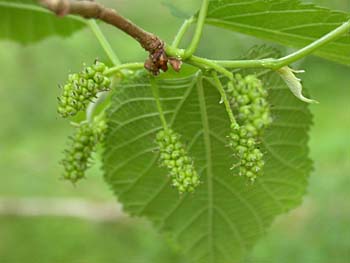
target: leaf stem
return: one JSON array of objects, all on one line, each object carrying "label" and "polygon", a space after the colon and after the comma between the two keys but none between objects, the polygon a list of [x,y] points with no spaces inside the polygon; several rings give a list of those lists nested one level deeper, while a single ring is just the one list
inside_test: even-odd
[{"label": "leaf stem", "polygon": [[185,58],[187,58],[193,55],[193,54],[196,50],[199,44],[201,36],[202,36],[203,30],[204,25],[208,10],[209,2],[209,0],[203,0],[202,3],[201,9],[200,9],[198,18],[197,22],[197,26],[192,40],[188,48],[186,49],[185,54]]},{"label": "leaf stem", "polygon": [[227,95],[221,82],[219,78],[218,77],[217,72],[213,71],[212,70],[212,74],[215,84],[215,85],[220,93],[223,104],[224,103],[226,111],[230,120],[231,124],[237,124],[237,122],[232,111]]},{"label": "leaf stem", "polygon": [[310,54],[323,46],[333,41],[350,30],[350,21],[347,21],[340,26],[335,29],[327,34],[301,49],[293,53],[281,58],[277,59],[270,58],[266,59],[256,60],[212,60],[211,62],[219,65],[226,68],[248,68],[261,67],[276,70],[297,61],[306,56]]},{"label": "leaf stem", "polygon": [[213,69],[222,74],[231,80],[233,79],[233,75],[232,72],[231,72],[224,67],[212,60],[199,57],[195,56],[191,56],[186,62],[195,66],[200,66],[198,67]]},{"label": "leaf stem", "polygon": [[122,70],[124,69],[133,70],[143,69],[144,67],[144,63],[138,62],[134,62],[136,63],[127,63],[119,65],[116,66],[109,69],[105,72],[106,75],[110,75],[109,76],[121,71]]},{"label": "leaf stem", "polygon": [[92,31],[96,37],[107,55],[114,65],[116,66],[121,64],[120,60],[116,54],[113,50],[110,44],[102,32],[96,21],[92,19],[88,23]]},{"label": "leaf stem", "polygon": [[168,128],[167,121],[166,121],[162,107],[159,96],[159,88],[155,78],[153,75],[150,75],[150,82],[153,95],[154,99],[155,97],[157,107],[162,125],[164,130],[167,130]]},{"label": "leaf stem", "polygon": [[348,32],[350,28],[350,20],[338,27],[334,30],[327,34],[303,48],[297,51],[278,60],[277,67],[278,68],[288,65],[306,56],[325,45],[335,40],[342,35]]},{"label": "leaf stem", "polygon": [[195,20],[194,17],[192,17],[190,18],[185,20],[181,27],[180,28],[171,46],[174,48],[178,48],[185,34],[188,30]]},{"label": "leaf stem", "polygon": [[212,63],[219,65],[225,68],[267,68],[271,69],[275,67],[278,63],[278,59],[270,58],[266,58],[268,59],[250,60],[211,60]]}]

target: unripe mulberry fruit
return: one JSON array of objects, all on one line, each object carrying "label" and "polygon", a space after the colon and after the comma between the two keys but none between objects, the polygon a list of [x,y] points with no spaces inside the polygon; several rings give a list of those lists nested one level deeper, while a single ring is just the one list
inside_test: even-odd
[{"label": "unripe mulberry fruit", "polygon": [[156,140],[159,147],[160,155],[160,165],[167,168],[169,171],[169,175],[172,179],[172,185],[177,188],[180,193],[193,192],[200,183],[200,178],[194,167],[192,158],[188,156],[188,154],[184,146],[180,141],[180,135],[176,133],[170,129],[159,131],[156,137]]},{"label": "unripe mulberry fruit", "polygon": [[269,105],[267,101],[268,92],[264,88],[262,83],[256,76],[252,75],[248,75],[243,78],[240,74],[236,74],[234,79],[228,87],[228,93],[233,107],[237,112],[238,117],[238,121],[240,125],[248,125],[252,126],[257,134],[261,135],[266,128],[272,123],[272,119]]},{"label": "unripe mulberry fruit", "polygon": [[76,131],[73,137],[70,137],[70,141],[69,146],[64,152],[64,157],[61,163],[64,168],[64,173],[63,178],[70,181],[74,183],[85,177],[85,171],[89,168],[91,160],[92,154],[95,150],[97,143],[103,142],[106,129],[106,124],[105,120],[96,120],[92,123],[81,123],[77,128],[76,126]]},{"label": "unripe mulberry fruit", "polygon": [[109,78],[105,74],[107,67],[103,63],[96,61],[92,66],[84,68],[82,72],[69,75],[67,83],[62,87],[62,93],[60,97],[58,97],[58,112],[61,117],[65,118],[70,117],[75,115],[79,112],[85,110],[87,106],[97,95],[100,92],[109,90],[111,82]]},{"label": "unripe mulberry fruit", "polygon": [[244,126],[240,126],[237,124],[231,124],[230,143],[230,147],[232,148],[239,160],[237,165],[234,166],[239,168],[238,175],[247,177],[250,181],[255,182],[256,178],[260,176],[264,165],[263,159],[263,155],[259,148],[257,148],[255,140],[252,137],[249,132],[247,132]]},{"label": "unripe mulberry fruit", "polygon": [[239,160],[238,164],[234,166],[239,168],[238,175],[247,177],[250,181],[255,181],[257,177],[261,175],[264,167],[263,154],[257,145],[266,128],[272,123],[272,119],[269,105],[267,101],[268,92],[263,87],[262,83],[255,75],[250,75],[243,77],[239,74],[236,74],[234,80],[228,84],[227,90],[230,100],[233,109],[238,118],[238,123],[231,125],[230,145]]}]

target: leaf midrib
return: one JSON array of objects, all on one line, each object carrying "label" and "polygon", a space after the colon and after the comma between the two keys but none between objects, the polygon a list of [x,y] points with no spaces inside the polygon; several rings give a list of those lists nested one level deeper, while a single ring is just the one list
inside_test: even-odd
[{"label": "leaf midrib", "polygon": [[197,91],[200,108],[200,113],[202,118],[203,128],[204,141],[207,164],[207,173],[208,195],[208,245],[210,253],[210,262],[214,262],[213,243],[213,202],[213,176],[212,163],[211,146],[210,131],[207,111],[204,92],[203,87],[203,80],[201,75],[199,75],[197,83]]}]

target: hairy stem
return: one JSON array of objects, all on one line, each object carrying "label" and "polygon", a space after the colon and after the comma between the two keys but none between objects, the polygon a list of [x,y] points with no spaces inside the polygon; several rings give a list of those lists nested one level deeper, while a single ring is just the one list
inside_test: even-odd
[{"label": "hairy stem", "polygon": [[193,65],[198,66],[200,65],[201,66],[208,69],[213,69],[218,72],[222,74],[231,80],[233,79],[233,75],[232,72],[231,72],[224,67],[215,62],[211,60],[195,56],[191,56],[186,62]]},{"label": "hairy stem", "polygon": [[278,59],[268,58],[267,59],[251,60],[210,60],[211,62],[221,66],[225,68],[267,68],[271,69],[275,67],[277,65]]},{"label": "hairy stem", "polygon": [[187,58],[191,56],[196,50],[199,44],[203,31],[203,29],[204,25],[208,10],[209,2],[209,0],[203,0],[202,3],[202,4],[197,21],[197,26],[191,43],[189,47],[186,49],[185,54],[185,58]]},{"label": "hairy stem", "polygon": [[95,35],[105,52],[109,58],[115,66],[120,65],[121,63],[119,59],[104,35],[95,20],[90,20],[89,23],[89,25],[92,31]]}]

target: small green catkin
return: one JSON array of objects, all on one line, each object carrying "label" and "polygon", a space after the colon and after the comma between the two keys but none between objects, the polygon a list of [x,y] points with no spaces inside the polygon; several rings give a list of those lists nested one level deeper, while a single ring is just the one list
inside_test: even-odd
[{"label": "small green catkin", "polygon": [[95,150],[97,144],[104,141],[104,137],[107,126],[105,120],[99,120],[95,119],[93,123],[85,122],[76,127],[76,131],[73,137],[70,137],[70,141],[69,146],[64,152],[64,157],[61,163],[64,168],[64,173],[63,178],[70,181],[74,183],[84,178],[86,170],[89,168],[91,161],[92,154]]},{"label": "small green catkin", "polygon": [[93,65],[89,67],[85,67],[82,72],[68,75],[68,82],[62,87],[62,93],[60,97],[58,97],[58,112],[61,117],[65,118],[70,117],[75,115],[79,112],[85,110],[88,104],[95,99],[98,93],[100,92],[109,90],[111,83],[110,79],[105,74],[106,70],[108,69],[106,65],[98,61],[96,61]]},{"label": "small green catkin", "polygon": [[200,180],[199,176],[194,167],[192,158],[188,156],[188,154],[184,146],[180,141],[180,135],[176,133],[170,129],[166,129],[157,133],[156,138],[157,143],[159,147],[160,155],[160,165],[169,169],[169,175],[172,179],[172,185],[177,188],[180,194],[187,192],[194,192],[195,188],[200,184]]},{"label": "small green catkin", "polygon": [[231,124],[231,132],[229,136],[230,140],[230,146],[234,151],[239,159],[239,163],[232,168],[239,167],[239,176],[243,176],[247,177],[250,181],[254,182],[259,175],[260,175],[265,163],[264,164],[263,158],[263,154],[257,146],[256,140],[246,128],[245,126],[240,126],[237,124]]},{"label": "small green catkin", "polygon": [[262,134],[265,129],[272,123],[272,119],[270,111],[270,107],[267,101],[268,92],[263,86],[262,82],[254,75],[248,75],[243,78],[240,74],[236,74],[233,83],[229,86],[228,91],[230,95],[232,107],[238,110],[238,122],[242,125],[246,126],[254,136],[258,136]]},{"label": "small green catkin", "polygon": [[263,87],[262,83],[255,75],[248,75],[243,78],[240,74],[236,74],[234,80],[228,87],[227,91],[229,95],[231,104],[237,116],[238,124],[231,124],[230,144],[239,159],[239,163],[235,166],[239,166],[239,175],[244,176],[253,182],[261,175],[264,166],[263,155],[258,146],[259,139],[263,134],[265,129],[272,123],[272,119],[269,105],[267,101],[268,92]]}]

